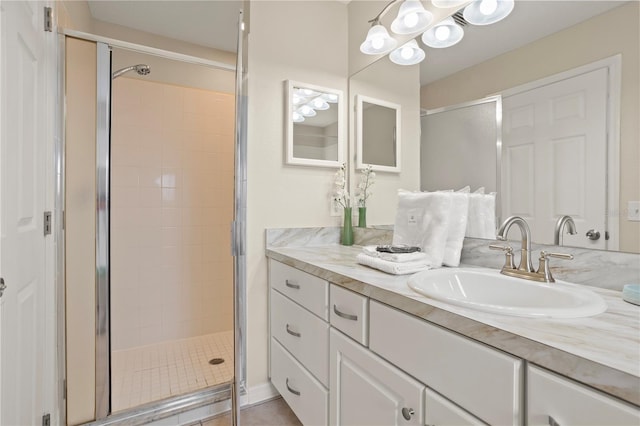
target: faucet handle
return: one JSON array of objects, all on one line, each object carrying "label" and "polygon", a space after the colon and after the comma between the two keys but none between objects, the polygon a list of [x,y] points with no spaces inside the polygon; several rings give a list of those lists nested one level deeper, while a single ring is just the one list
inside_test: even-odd
[{"label": "faucet handle", "polygon": [[502,269],[515,269],[515,264],[513,258],[513,248],[507,244],[506,246],[495,244],[489,245],[489,249],[496,250],[500,250],[505,252],[505,264]]},{"label": "faucet handle", "polygon": [[556,282],[552,275],[549,266],[549,261],[548,259],[552,257],[565,260],[573,260],[574,256],[571,254],[559,253],[555,253],[551,252],[541,251],[539,259],[539,265],[537,273],[543,275],[545,281],[551,283]]}]

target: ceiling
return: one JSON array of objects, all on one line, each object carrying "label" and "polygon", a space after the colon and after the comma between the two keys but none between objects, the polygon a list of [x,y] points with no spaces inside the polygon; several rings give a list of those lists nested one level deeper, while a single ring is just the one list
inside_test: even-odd
[{"label": "ceiling", "polygon": [[[625,1],[567,0],[517,0],[513,11],[504,21],[484,27],[469,25],[465,27],[465,36],[461,42],[447,49],[434,49],[424,46],[426,57],[421,66],[421,84],[426,84],[576,24],[625,3]],[[125,26],[158,35],[235,53],[236,45],[238,12],[242,3],[238,0],[191,1],[187,0],[162,1],[148,0],[129,1],[105,0],[88,0],[90,10],[94,19]]]}]

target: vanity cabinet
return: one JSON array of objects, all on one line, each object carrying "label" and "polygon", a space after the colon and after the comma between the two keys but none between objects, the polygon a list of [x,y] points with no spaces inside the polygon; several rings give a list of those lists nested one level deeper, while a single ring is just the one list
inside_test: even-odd
[{"label": "vanity cabinet", "polygon": [[542,369],[530,365],[527,370],[527,425],[549,425],[553,426],[576,425],[640,425],[640,410],[573,381]]},{"label": "vanity cabinet", "polygon": [[490,424],[517,425],[522,423],[523,362],[519,359],[400,311],[377,302],[370,301],[370,349],[444,396],[482,420]]},{"label": "vanity cabinet", "polygon": [[425,426],[482,426],[486,424],[445,398],[428,388],[425,388],[425,404],[424,406],[425,418],[424,422]]},{"label": "vanity cabinet", "polygon": [[270,375],[272,383],[304,425],[328,425],[329,392],[327,388],[329,381],[329,340],[328,303],[329,285],[327,281],[272,260],[269,263],[270,301]]},{"label": "vanity cabinet", "polygon": [[422,425],[423,413],[422,404],[424,388],[422,384],[335,329],[330,330],[330,349],[331,353],[330,382],[331,395],[330,406],[330,424],[337,426],[366,425],[370,426],[413,425]]}]

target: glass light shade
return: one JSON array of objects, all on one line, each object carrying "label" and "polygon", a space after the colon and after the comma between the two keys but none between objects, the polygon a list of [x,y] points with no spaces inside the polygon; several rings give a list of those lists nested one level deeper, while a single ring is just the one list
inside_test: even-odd
[{"label": "glass light shade", "polygon": [[326,93],[322,94],[322,97],[326,102],[331,103],[337,103],[338,101],[338,96],[337,94],[329,93]]},{"label": "glass light shade", "polygon": [[296,111],[295,110],[292,114],[292,119],[294,123],[298,123],[306,121],[305,120],[304,116],[300,113]]},{"label": "glass light shade", "polygon": [[297,106],[306,102],[306,97],[300,96],[299,94],[295,93],[294,92],[292,99],[293,104]]},{"label": "glass light shade", "polygon": [[420,63],[425,57],[425,53],[418,45],[417,41],[414,38],[399,48],[393,51],[389,55],[389,59],[393,62],[399,65],[412,65]]},{"label": "glass light shade", "polygon": [[373,55],[378,54],[384,54],[389,52],[395,48],[397,44],[397,41],[391,37],[386,29],[382,25],[378,24],[371,27],[368,32],[366,40],[361,44],[360,49],[362,53]]},{"label": "glass light shade", "polygon": [[489,25],[497,22],[508,16],[514,8],[514,0],[476,0],[464,8],[463,15],[464,19],[471,24],[476,25]]},{"label": "glass light shade", "polygon": [[428,46],[434,48],[446,48],[455,45],[464,37],[464,29],[456,23],[451,17],[448,17],[427,31],[422,36],[422,41]]},{"label": "glass light shade", "polygon": [[311,107],[308,105],[303,105],[296,111],[299,113],[303,116],[306,117],[313,117],[317,114],[315,110]]},{"label": "glass light shade", "polygon": [[296,94],[302,97],[304,97],[308,98],[312,96],[316,96],[320,94],[319,93],[311,89],[305,88],[300,88],[296,89]]},{"label": "glass light shade", "polygon": [[316,110],[326,110],[330,108],[329,104],[321,97],[318,97],[314,99],[307,105]]},{"label": "glass light shade", "polygon": [[451,8],[459,6],[460,6],[468,1],[466,0],[432,0],[432,4],[437,7],[440,8]]},{"label": "glass light shade", "polygon": [[391,31],[397,34],[409,34],[423,31],[426,29],[433,19],[433,14],[424,8],[419,0],[405,0],[400,6],[397,17],[394,20],[391,25]]}]

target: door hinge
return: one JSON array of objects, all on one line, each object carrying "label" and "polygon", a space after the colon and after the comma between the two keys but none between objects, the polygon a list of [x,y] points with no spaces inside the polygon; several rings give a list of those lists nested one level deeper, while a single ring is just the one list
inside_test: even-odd
[{"label": "door hinge", "polygon": [[44,212],[44,235],[46,236],[51,234],[52,230],[52,215],[51,211],[48,211]]},{"label": "door hinge", "polygon": [[52,32],[53,30],[53,17],[52,8],[50,7],[44,7],[44,31],[48,32]]},{"label": "door hinge", "polygon": [[42,426],[50,426],[50,414],[46,413],[48,414],[43,415],[42,420]]}]

